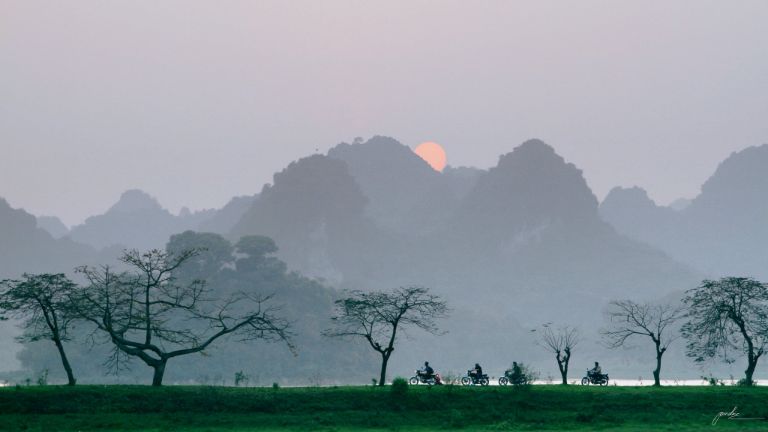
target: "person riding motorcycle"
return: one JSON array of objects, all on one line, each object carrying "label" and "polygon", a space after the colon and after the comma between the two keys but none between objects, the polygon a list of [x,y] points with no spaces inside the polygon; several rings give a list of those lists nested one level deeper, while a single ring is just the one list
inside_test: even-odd
[{"label": "person riding motorcycle", "polygon": [[593,376],[598,377],[602,375],[602,370],[598,362],[596,360],[594,368],[590,369],[588,372],[589,375]]},{"label": "person riding motorcycle", "polygon": [[514,383],[519,381],[522,377],[522,370],[521,368],[515,360],[513,363],[512,370],[511,374],[509,378]]},{"label": "person riding motorcycle", "polygon": [[426,360],[423,368],[418,370],[417,373],[422,380],[423,383],[428,380],[433,379],[435,385],[442,385],[443,383],[440,375],[434,372],[434,370],[429,364]]},{"label": "person riding motorcycle", "polygon": [[428,361],[425,361],[424,366],[419,372],[424,378],[430,378],[434,377],[434,369],[430,366]]},{"label": "person riding motorcycle", "polygon": [[476,363],[474,367],[470,372],[469,374],[472,379],[476,381],[481,378],[482,378],[483,374],[483,372],[482,367],[478,364],[480,363]]}]

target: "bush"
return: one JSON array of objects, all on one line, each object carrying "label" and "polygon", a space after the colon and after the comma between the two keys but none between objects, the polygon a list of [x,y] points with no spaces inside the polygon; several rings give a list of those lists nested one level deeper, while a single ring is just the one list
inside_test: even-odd
[{"label": "bush", "polygon": [[722,386],[726,384],[720,379],[715,377],[711,374],[708,376],[701,376],[701,379],[706,382],[710,385],[713,386],[717,386],[719,385]]},{"label": "bush", "polygon": [[[522,374],[526,379],[528,385],[533,384],[533,382],[539,379],[541,375],[538,370],[534,369],[530,366],[523,363],[519,363],[518,365],[520,369]],[[506,374],[512,370],[511,368],[504,373]]]},{"label": "bush", "polygon": [[240,371],[235,373],[234,382],[235,386],[238,387],[242,384],[247,387],[250,379],[249,376],[242,371]]},{"label": "bush", "polygon": [[48,369],[44,369],[40,374],[37,379],[37,384],[40,386],[46,386],[48,383],[48,379],[49,371]]},{"label": "bush", "polygon": [[444,384],[450,386],[456,385],[460,384],[461,376],[455,372],[451,371],[449,371],[443,375],[441,375],[441,378]]},{"label": "bush", "polygon": [[278,383],[276,382],[275,381],[272,385],[272,389],[274,390],[278,390],[280,387]]},{"label": "bush", "polygon": [[396,377],[393,381],[391,387],[391,392],[393,396],[402,397],[407,393],[408,389],[408,383],[405,378],[400,377]]}]

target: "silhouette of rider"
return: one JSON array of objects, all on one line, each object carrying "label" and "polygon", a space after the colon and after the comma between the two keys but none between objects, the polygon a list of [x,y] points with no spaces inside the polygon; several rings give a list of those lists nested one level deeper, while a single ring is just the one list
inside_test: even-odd
[{"label": "silhouette of rider", "polygon": [[516,361],[513,361],[512,373],[510,377],[511,381],[514,383],[521,379],[522,377],[522,372],[521,368]]},{"label": "silhouette of rider", "polygon": [[478,364],[480,363],[476,363],[473,370],[470,372],[470,376],[475,380],[477,380],[481,378],[483,374],[483,372],[482,367]]},{"label": "silhouette of rider", "polygon": [[424,366],[422,370],[422,375],[426,378],[430,378],[434,376],[434,369],[430,366],[428,361],[425,361]]},{"label": "silhouette of rider", "polygon": [[589,374],[593,376],[598,377],[601,375],[602,375],[602,370],[598,362],[596,360],[595,364],[594,368],[593,368],[589,370]]}]

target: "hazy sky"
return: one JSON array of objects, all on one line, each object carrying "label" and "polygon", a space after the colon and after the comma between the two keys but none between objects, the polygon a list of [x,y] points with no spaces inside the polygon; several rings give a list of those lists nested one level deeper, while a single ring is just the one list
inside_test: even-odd
[{"label": "hazy sky", "polygon": [[359,136],[390,135],[411,146],[431,139],[446,147],[449,164],[487,167],[527,138],[539,137],[584,171],[589,184],[601,199],[613,185],[643,185],[659,203],[696,195],[700,185],[732,151],[768,142],[768,1],[484,1],[325,1],[299,2],[85,1],[49,2],[0,0],[0,196],[34,213],[59,215],[68,225],[107,209],[125,188],[143,188],[175,212],[182,204],[194,208],[221,206],[232,196],[255,193],[291,160]]}]

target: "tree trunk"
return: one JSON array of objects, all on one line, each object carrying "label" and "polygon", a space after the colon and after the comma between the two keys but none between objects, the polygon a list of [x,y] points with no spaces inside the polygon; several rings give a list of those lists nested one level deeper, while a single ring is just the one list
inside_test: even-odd
[{"label": "tree trunk", "polygon": [[660,380],[660,371],[662,362],[662,358],[665,348],[664,350],[660,349],[660,342],[656,342],[656,367],[653,372],[654,380],[654,386],[661,387]]},{"label": "tree trunk", "polygon": [[568,364],[568,362],[569,361],[565,360],[563,366],[561,370],[562,381],[562,385],[567,385]]},{"label": "tree trunk", "polygon": [[386,376],[387,366],[389,358],[389,355],[383,354],[382,355],[382,363],[380,373],[380,377],[378,385],[380,386],[384,386],[386,381]]},{"label": "tree trunk", "polygon": [[562,385],[567,385],[567,381],[568,363],[569,357],[561,358],[559,351],[556,355],[556,359],[561,376],[562,380]]},{"label": "tree trunk", "polygon": [[57,348],[59,352],[62,363],[67,375],[68,381],[68,385],[72,386],[76,385],[76,380],[73,373],[71,366],[65,353],[63,345],[60,339],[55,339],[54,341]]},{"label": "tree trunk", "polygon": [[752,380],[754,372],[756,368],[757,362],[757,358],[752,357],[754,356],[749,356],[748,361],[748,366],[745,372],[746,385],[748,386],[752,386],[753,384],[753,380]]},{"label": "tree trunk", "polygon": [[154,370],[152,386],[161,386],[167,361],[168,360],[160,360],[152,366]]}]

